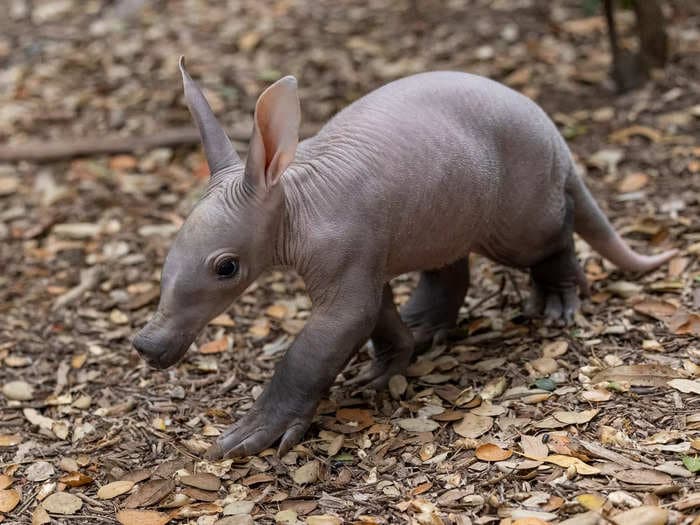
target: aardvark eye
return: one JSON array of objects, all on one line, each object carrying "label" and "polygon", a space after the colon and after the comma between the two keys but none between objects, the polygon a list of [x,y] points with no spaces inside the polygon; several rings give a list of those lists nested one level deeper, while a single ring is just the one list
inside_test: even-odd
[{"label": "aardvark eye", "polygon": [[228,256],[222,258],[216,262],[215,267],[215,273],[220,277],[224,278],[228,278],[234,276],[238,271],[239,266],[237,260],[232,257]]}]

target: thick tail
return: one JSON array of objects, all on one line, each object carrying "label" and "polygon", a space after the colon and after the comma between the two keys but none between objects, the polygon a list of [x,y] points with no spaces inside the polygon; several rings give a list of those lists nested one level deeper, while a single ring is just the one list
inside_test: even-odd
[{"label": "thick tail", "polygon": [[567,182],[567,189],[574,199],[574,229],[585,240],[601,255],[624,271],[629,272],[648,272],[664,264],[677,254],[678,250],[671,250],[652,256],[642,255],[634,252],[614,229],[582,181],[576,174],[572,173]]}]

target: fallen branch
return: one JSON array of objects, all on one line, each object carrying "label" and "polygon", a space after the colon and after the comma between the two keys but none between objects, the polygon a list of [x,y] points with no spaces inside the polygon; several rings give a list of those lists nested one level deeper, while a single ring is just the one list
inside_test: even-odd
[{"label": "fallen branch", "polygon": [[[0,145],[0,162],[14,162],[19,161],[46,162],[82,156],[108,154],[142,152],[159,147],[168,147],[191,144],[199,144],[200,137],[196,127],[182,127],[166,129],[146,136],[126,136],[118,134],[110,134],[95,138],[85,138],[51,141],[32,141],[20,144]],[[230,136],[233,141],[247,141],[250,136]]]}]

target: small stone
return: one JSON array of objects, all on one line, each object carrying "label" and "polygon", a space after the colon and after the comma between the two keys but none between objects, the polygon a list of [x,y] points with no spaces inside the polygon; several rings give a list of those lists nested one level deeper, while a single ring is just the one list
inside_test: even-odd
[{"label": "small stone", "polygon": [[33,387],[25,381],[18,380],[6,383],[3,387],[2,392],[7,399],[19,401],[28,401],[33,399]]}]

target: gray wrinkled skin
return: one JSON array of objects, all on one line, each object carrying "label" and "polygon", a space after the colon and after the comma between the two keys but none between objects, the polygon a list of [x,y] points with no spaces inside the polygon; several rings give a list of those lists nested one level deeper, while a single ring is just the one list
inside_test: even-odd
[{"label": "gray wrinkled skin", "polygon": [[[468,254],[473,251],[510,266],[530,269],[532,280],[531,313],[562,323],[570,322],[579,303],[577,290],[586,286],[573,249],[573,231],[580,233],[602,255],[626,271],[645,272],[665,262],[674,252],[645,257],[631,251],[609,224],[574,171],[570,152],[553,123],[535,103],[505,86],[484,78],[457,72],[430,72],[397,80],[361,98],[334,117],[317,135],[298,144],[299,108],[295,79],[286,76],[263,93],[256,106],[255,125],[246,164],[237,157],[226,135],[181,63],[187,103],[199,128],[212,175],[209,188],[180,231],[164,264],[158,312],[136,336],[133,344],[151,365],[164,368],[177,362],[209,320],[226,309],[264,270],[276,266],[293,266],[304,279],[314,308],[306,325],[280,363],[269,385],[248,414],[222,434],[207,454],[210,458],[254,454],[280,440],[279,451],[283,453],[304,437],[318,402],[354,353],[371,337],[375,360],[357,381],[376,388],[384,386],[392,375],[404,371],[415,349],[427,345],[454,325],[469,282]],[[394,305],[388,281],[399,274],[422,270],[417,290],[399,315]],[[236,257],[239,270],[233,277],[217,277],[217,260]]]}]

